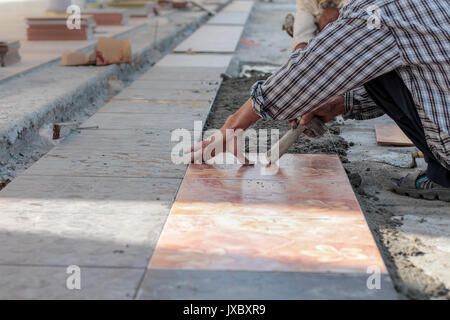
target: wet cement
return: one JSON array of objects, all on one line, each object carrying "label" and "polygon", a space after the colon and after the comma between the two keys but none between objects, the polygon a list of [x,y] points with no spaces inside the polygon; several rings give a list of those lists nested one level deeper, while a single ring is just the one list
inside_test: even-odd
[{"label": "wet cement", "polygon": [[[317,153],[338,154],[343,164],[368,223],[380,250],[400,298],[413,299],[450,298],[449,292],[445,285],[433,277],[428,275],[421,269],[411,262],[409,258],[423,254],[424,246],[418,238],[413,241],[397,231],[402,222],[392,218],[398,215],[401,210],[391,202],[397,200],[390,190],[388,185],[391,177],[397,175],[404,175],[404,169],[395,169],[385,164],[362,160],[349,162],[347,158],[347,149],[353,145],[353,141],[347,141],[340,136],[341,124],[335,122],[328,125],[329,130],[321,139],[311,139],[303,136],[289,149],[288,153]],[[267,78],[267,74],[248,78],[237,78],[224,80],[219,91],[205,126],[205,130],[220,128],[228,116],[237,110],[249,97],[252,84],[258,80]],[[280,129],[280,136],[289,130],[289,124],[285,121],[276,121],[260,120],[249,129]],[[425,204],[423,200],[407,199],[407,201],[418,201],[417,210],[422,211]],[[401,199],[405,202],[405,196]]]},{"label": "wet cement", "polygon": [[[228,116],[235,112],[250,96],[251,87],[256,81],[266,79],[268,75],[256,76],[248,78],[240,78],[224,79],[205,125],[205,130],[216,129],[221,127]],[[337,154],[340,156],[342,162],[347,162],[346,153],[348,146],[347,142],[339,135],[340,130],[338,124],[334,123],[328,126],[328,132],[322,137],[318,139],[312,139],[305,136],[301,139],[298,139],[288,151],[288,153]],[[248,129],[278,129],[280,137],[286,133],[290,128],[288,121],[267,120],[261,119]],[[271,141],[269,133],[267,141],[268,148],[270,149]],[[245,149],[249,150],[248,144]]]}]

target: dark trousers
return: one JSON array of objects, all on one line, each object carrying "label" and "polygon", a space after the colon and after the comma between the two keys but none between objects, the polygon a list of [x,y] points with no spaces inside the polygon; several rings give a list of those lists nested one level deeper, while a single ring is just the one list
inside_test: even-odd
[{"label": "dark trousers", "polygon": [[450,171],[448,170],[439,163],[431,152],[426,142],[423,128],[409,90],[403,82],[399,75],[394,70],[367,82],[364,86],[367,92],[378,106],[384,110],[387,115],[391,117],[414,144],[424,154],[424,158],[428,165],[427,171],[427,175],[429,179],[438,184],[445,187],[450,187]]}]

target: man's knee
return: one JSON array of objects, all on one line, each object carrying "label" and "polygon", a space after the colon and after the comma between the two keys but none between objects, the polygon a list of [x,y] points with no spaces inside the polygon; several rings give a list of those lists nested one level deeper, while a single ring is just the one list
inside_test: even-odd
[{"label": "man's knee", "polygon": [[319,19],[319,31],[322,31],[325,27],[327,25],[332,22],[337,20],[339,16],[339,10],[336,8],[328,8],[324,10]]}]

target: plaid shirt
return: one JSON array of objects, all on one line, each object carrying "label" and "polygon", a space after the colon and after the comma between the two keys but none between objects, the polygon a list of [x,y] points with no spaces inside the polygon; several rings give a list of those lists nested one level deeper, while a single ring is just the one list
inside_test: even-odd
[{"label": "plaid shirt", "polygon": [[[424,128],[426,138],[429,147],[440,163],[450,170],[450,0],[354,0],[342,9],[338,20],[328,26],[310,42],[304,50],[296,50],[286,64],[264,82],[259,80],[252,88],[253,109],[264,118],[275,119],[290,119],[297,118],[317,108],[335,96],[344,95],[346,107],[345,118],[368,119],[382,115],[383,111],[372,101],[362,86],[366,82],[383,74],[394,70],[398,73],[411,93]],[[380,10],[376,12],[368,8],[374,5]]]}]

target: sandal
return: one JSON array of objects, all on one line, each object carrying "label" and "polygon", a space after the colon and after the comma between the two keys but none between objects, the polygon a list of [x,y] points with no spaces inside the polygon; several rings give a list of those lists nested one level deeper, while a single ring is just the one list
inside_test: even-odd
[{"label": "sandal", "polygon": [[409,196],[415,198],[421,198],[429,200],[440,200],[450,202],[450,189],[439,185],[431,181],[426,175],[424,171],[420,171],[419,173],[412,174],[408,174],[404,177],[399,179],[391,179],[393,186],[393,191],[401,195]]}]

